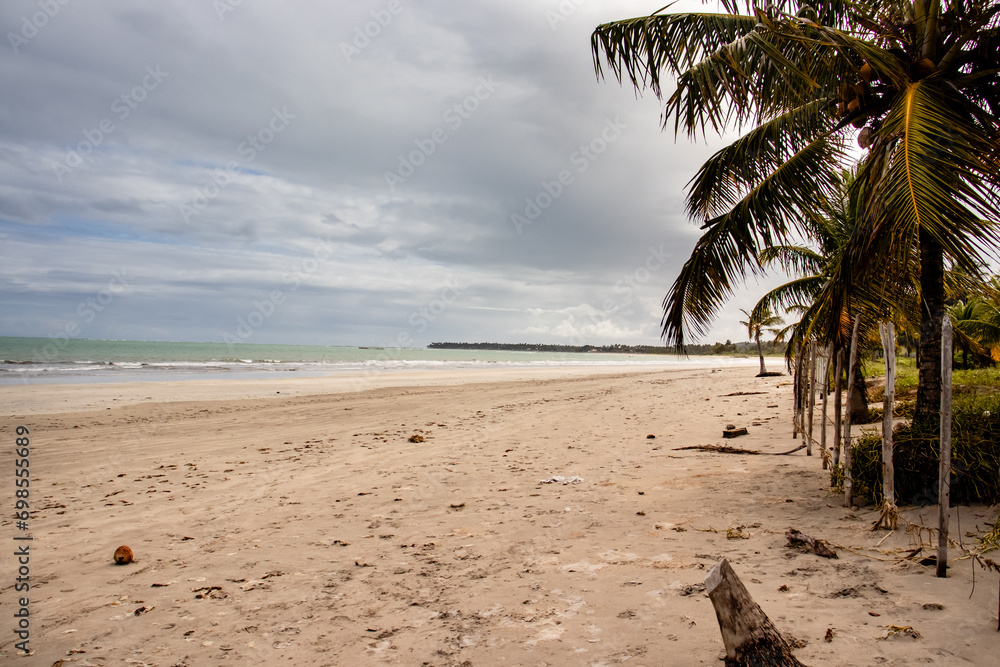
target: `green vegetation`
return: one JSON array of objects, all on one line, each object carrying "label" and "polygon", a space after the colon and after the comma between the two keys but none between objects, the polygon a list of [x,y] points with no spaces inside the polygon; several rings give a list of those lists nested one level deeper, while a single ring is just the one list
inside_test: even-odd
[{"label": "green vegetation", "polygon": [[[665,346],[631,345],[618,344],[601,346],[585,345],[574,345],[482,342],[478,343],[456,342],[432,342],[427,347],[431,349],[498,350],[520,352],[594,353],[646,354],[669,355],[677,355],[677,350]],[[743,356],[757,352],[759,346],[748,342],[734,343],[728,340],[724,343],[689,346],[684,353],[691,355],[736,355]],[[783,353],[784,346],[776,342],[762,343],[759,347],[766,355],[779,355]]]},{"label": "green vegetation", "polygon": [[[954,387],[952,433],[953,452],[952,501],[956,503],[1000,503],[1000,368],[955,370],[953,378]],[[904,424],[895,429],[893,438],[896,493],[899,503],[928,504],[937,503],[937,485],[939,457],[937,428],[922,428],[918,425]],[[854,442],[852,464],[857,502],[879,502],[882,494],[882,457],[881,428],[865,430],[865,434]],[[895,415],[912,417],[913,402],[897,403]],[[830,480],[834,486],[842,485],[842,471],[835,471]],[[914,373],[911,359],[909,375]],[[897,393],[902,384],[897,381]]]}]

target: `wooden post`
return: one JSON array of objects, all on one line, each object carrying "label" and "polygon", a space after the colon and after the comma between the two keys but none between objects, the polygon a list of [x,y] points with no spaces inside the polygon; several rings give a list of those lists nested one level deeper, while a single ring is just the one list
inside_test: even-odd
[{"label": "wooden post", "polygon": [[803,353],[801,344],[797,344],[796,351],[794,378],[793,388],[795,392],[793,426],[793,439],[797,438],[798,434],[802,432],[803,428],[802,417],[802,355]]},{"label": "wooden post", "polygon": [[846,409],[844,415],[843,444],[844,450],[844,483],[845,505],[850,507],[853,499],[853,483],[851,467],[852,456],[851,433],[851,401],[853,393],[853,387],[854,369],[857,362],[857,342],[861,315],[859,313],[855,318],[852,335],[849,358],[846,400]]},{"label": "wooden post", "polygon": [[809,344],[809,364],[808,379],[806,386],[809,392],[808,400],[806,401],[808,413],[807,420],[807,443],[806,452],[807,456],[813,456],[813,426],[815,403],[816,377],[816,369],[817,363],[816,356],[817,344],[812,340]]},{"label": "wooden post", "polygon": [[841,458],[842,397],[843,368],[844,348],[838,348],[836,352],[834,400],[834,441],[833,464],[835,468],[840,464]]},{"label": "wooden post", "polygon": [[718,564],[709,571],[705,579],[706,589],[715,609],[726,651],[725,666],[730,667],[804,667],[792,654],[791,648],[757,603],[753,599],[724,557]]},{"label": "wooden post", "polygon": [[798,434],[798,405],[799,399],[798,380],[797,369],[798,371],[797,360],[797,346],[793,354],[794,358],[788,369],[792,376],[793,380],[793,435],[793,439],[796,439]]},{"label": "wooden post", "polygon": [[883,495],[889,503],[895,504],[894,485],[893,444],[893,415],[896,369],[895,336],[894,325],[891,321],[880,326],[880,330],[885,354],[886,381],[883,411]]},{"label": "wooden post", "polygon": [[808,384],[809,380],[808,375],[808,345],[800,346],[800,354],[799,375],[800,379],[799,386],[799,431],[803,438],[806,439],[806,411]]},{"label": "wooden post", "polygon": [[893,416],[896,364],[894,323],[890,321],[878,325],[884,351],[885,373],[885,388],[883,406],[882,442],[883,476],[883,503],[880,517],[875,527],[878,528],[884,525],[889,530],[895,529],[898,514],[895,505],[893,453]]},{"label": "wooden post", "polygon": [[952,403],[953,328],[949,317],[946,313],[943,319],[942,337],[941,394],[940,429],[939,505],[939,528],[936,571],[936,576],[940,578],[946,577],[947,562],[950,498]]},{"label": "wooden post", "polygon": [[824,348],[823,355],[823,360],[821,376],[823,384],[822,394],[820,444],[823,458],[822,466],[824,470],[828,468],[828,463],[829,453],[827,447],[827,436],[828,402],[829,376],[832,345],[828,345]]}]

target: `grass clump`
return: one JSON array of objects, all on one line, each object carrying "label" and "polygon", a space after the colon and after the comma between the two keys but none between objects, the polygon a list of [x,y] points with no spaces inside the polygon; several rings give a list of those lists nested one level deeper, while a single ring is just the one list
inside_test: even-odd
[{"label": "grass clump", "polygon": [[[1000,498],[1000,393],[979,391],[981,385],[957,387],[953,403],[951,500],[955,503],[997,503]],[[936,503],[938,494],[939,446],[938,424],[910,424],[898,425],[894,431],[894,450],[895,486],[897,501],[902,504],[926,505]],[[878,502],[882,497],[882,447],[880,430],[867,430],[854,443],[852,455],[852,472],[855,496],[859,502]],[[994,374],[999,381],[1000,374]]]}]

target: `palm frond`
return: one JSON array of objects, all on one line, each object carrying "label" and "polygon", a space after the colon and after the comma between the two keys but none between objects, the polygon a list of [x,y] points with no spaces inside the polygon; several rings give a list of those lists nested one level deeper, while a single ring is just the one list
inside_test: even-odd
[{"label": "palm frond", "polygon": [[990,220],[1000,206],[997,193],[991,189],[997,176],[991,172],[982,150],[970,139],[978,133],[969,123],[970,118],[954,111],[954,98],[944,87],[934,84],[933,78],[907,85],[903,101],[887,117],[880,133],[897,137],[898,145],[882,162],[884,173],[870,173],[872,191],[887,193],[874,233],[887,235],[891,238],[913,238],[918,229],[930,235],[944,250],[947,257],[972,275],[979,275],[979,267],[986,263],[982,248],[996,247],[998,239],[996,220]]},{"label": "palm frond", "polygon": [[822,275],[808,275],[790,281],[764,294],[758,301],[751,313],[751,319],[763,318],[767,313],[793,310],[797,306],[806,306],[812,303],[826,280]]},{"label": "palm frond", "polygon": [[691,330],[695,336],[705,335],[719,307],[746,276],[748,272],[755,273],[760,271],[756,258],[756,242],[750,230],[730,219],[712,227],[701,237],[663,301],[664,315],[661,323],[666,344],[683,351],[685,344],[685,333]]},{"label": "palm frond", "polygon": [[823,100],[815,100],[776,117],[756,127],[714,154],[699,170],[689,183],[687,209],[690,216],[697,218],[710,218],[730,209],[735,201],[758,182],[761,174],[768,173],[790,158],[798,148],[810,142],[822,132],[821,121],[817,121],[827,103]]},{"label": "palm frond", "polygon": [[683,349],[685,328],[690,327],[697,336],[705,333],[719,308],[738,283],[750,273],[761,273],[758,254],[763,248],[783,243],[789,239],[791,231],[800,227],[803,219],[817,202],[823,200],[836,182],[836,176],[829,168],[835,154],[842,150],[834,143],[822,138],[809,144],[772,172],[766,175],[726,213],[711,220],[702,227],[706,230],[664,300],[663,335],[669,345]]},{"label": "palm frond", "polygon": [[786,274],[813,275],[822,273],[828,261],[825,255],[811,248],[800,245],[775,245],[764,248],[759,254],[758,258],[761,264],[765,268],[772,264],[778,265]]},{"label": "palm frond", "polygon": [[687,13],[683,14],[660,14],[617,21],[598,26],[591,36],[591,48],[596,74],[603,78],[602,56],[619,83],[627,77],[636,89],[650,88],[658,97],[662,95],[660,71],[681,72],[754,30],[757,24],[756,17],[734,14]]}]

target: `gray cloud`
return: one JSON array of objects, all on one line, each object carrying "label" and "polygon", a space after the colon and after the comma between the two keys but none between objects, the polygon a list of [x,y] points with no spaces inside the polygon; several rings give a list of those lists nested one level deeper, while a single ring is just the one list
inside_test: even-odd
[{"label": "gray cloud", "polygon": [[[490,1],[457,5],[433,0],[268,3],[245,1],[220,17],[210,1],[174,0],[138,7],[124,0],[66,4],[28,39],[23,20],[39,12],[37,2],[17,0],[0,5],[0,24],[7,36],[0,77],[7,94],[0,102],[0,278],[5,308],[0,313],[0,335],[49,335],[76,321],[83,337],[216,340],[276,291],[285,297],[250,342],[389,344],[404,330],[419,344],[435,340],[567,341],[657,343],[661,300],[698,235],[682,211],[684,185],[712,149],[660,131],[658,100],[594,77],[588,35],[598,23],[656,10],[646,3]],[[125,270],[131,280],[106,308],[85,322],[76,313],[81,303],[105,290],[114,270]],[[451,284],[455,296],[433,320],[419,314]],[[745,337],[728,314],[714,332],[719,339]]]}]

